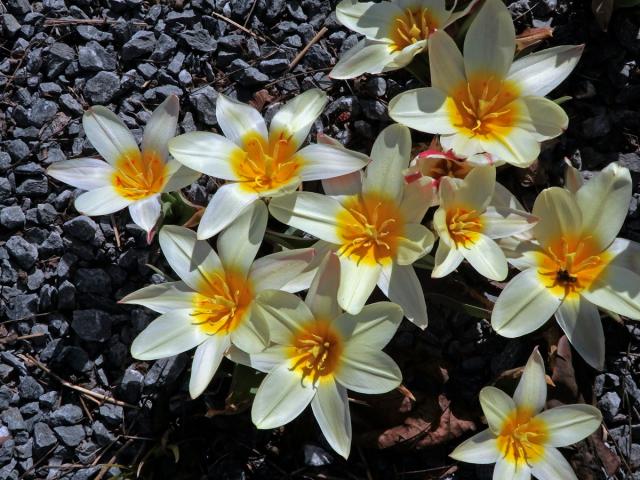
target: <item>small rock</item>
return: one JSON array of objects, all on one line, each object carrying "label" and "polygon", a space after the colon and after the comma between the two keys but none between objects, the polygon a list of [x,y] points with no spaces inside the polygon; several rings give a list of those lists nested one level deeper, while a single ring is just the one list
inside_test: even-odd
[{"label": "small rock", "polygon": [[122,47],[122,58],[126,61],[145,56],[150,55],[154,50],[156,43],[155,35],[149,31],[138,31]]},{"label": "small rock", "polygon": [[73,312],[73,318],[71,327],[81,339],[88,341],[103,342],[109,339],[111,335],[111,327],[112,321],[110,315],[100,310],[90,309],[92,310],[77,310]]},{"label": "small rock", "polygon": [[319,467],[329,465],[334,461],[332,456],[327,452],[323,449],[317,446],[309,444],[305,444],[304,447],[304,457],[305,465],[315,467]]},{"label": "small rock", "polygon": [[38,383],[36,379],[30,376],[24,376],[20,381],[18,388],[18,392],[23,399],[28,400],[37,400],[44,392],[44,388]]},{"label": "small rock", "polygon": [[120,80],[116,73],[101,71],[87,81],[84,89],[84,93],[92,104],[105,104],[110,102],[118,91],[120,87]]},{"label": "small rock", "polygon": [[59,101],[62,106],[71,112],[79,115],[83,114],[84,110],[80,104],[71,94],[66,93],[59,96]]},{"label": "small rock", "polygon": [[93,437],[99,446],[106,446],[111,444],[115,439],[115,437],[103,423],[97,420],[91,426],[93,433]]},{"label": "small rock", "polygon": [[254,86],[263,84],[269,82],[269,77],[254,67],[251,67],[248,63],[241,59],[237,59],[231,62],[230,69],[233,72],[232,77],[244,86]]},{"label": "small rock", "polygon": [[38,258],[38,252],[36,247],[28,242],[23,237],[15,235],[9,238],[5,245],[6,248],[9,254],[19,266],[26,270],[30,269],[35,263]]},{"label": "small rock", "polygon": [[602,411],[605,421],[609,422],[613,421],[614,417],[618,414],[621,404],[621,400],[618,394],[614,390],[606,393],[602,396],[598,402],[598,408]]},{"label": "small rock", "polygon": [[79,239],[79,240],[87,242],[94,239],[98,229],[98,224],[88,216],[82,215],[68,221],[63,224],[63,230],[72,236]]},{"label": "small rock", "polygon": [[6,228],[10,230],[15,230],[23,227],[25,223],[25,216],[22,210],[19,206],[11,206],[4,208],[0,209],[0,224]]},{"label": "small rock", "polygon": [[271,59],[264,60],[259,63],[259,67],[261,71],[270,74],[282,72],[288,68],[290,63],[288,59],[284,58],[269,58]]},{"label": "small rock", "polygon": [[47,392],[40,396],[39,401],[42,408],[47,409],[51,409],[56,404],[59,397],[57,391],[51,391]]},{"label": "small rock", "polygon": [[163,61],[167,59],[175,50],[177,46],[177,42],[173,38],[163,33],[158,37],[155,48],[151,56],[151,60],[156,61]]},{"label": "small rock", "polygon": [[120,425],[124,417],[124,412],[122,407],[118,405],[108,404],[104,404],[99,407],[99,414],[104,421],[108,424],[112,426],[116,426]]},{"label": "small rock", "polygon": [[189,100],[194,109],[195,108],[197,119],[208,126],[213,126],[217,125],[217,121],[215,113],[215,107],[218,94],[214,88],[210,86],[206,86],[202,88],[199,88],[189,96]]},{"label": "small rock", "polygon": [[79,49],[78,61],[81,68],[88,71],[93,71],[97,72],[105,70],[115,70],[117,62],[115,53],[107,51],[102,45],[95,41],[90,41]]},{"label": "small rock", "polygon": [[217,47],[217,43],[211,36],[207,30],[201,29],[197,30],[188,30],[179,34],[179,37],[193,49],[201,52],[208,53],[215,51]]},{"label": "small rock", "polygon": [[113,39],[113,37],[110,33],[104,32],[91,25],[80,25],[76,27],[76,30],[80,36],[84,39],[88,41],[95,41],[100,42],[109,41]]},{"label": "small rock", "polygon": [[85,432],[83,427],[79,425],[72,426],[60,426],[53,429],[55,433],[63,444],[69,447],[75,447],[79,445],[85,437]]},{"label": "small rock", "polygon": [[46,423],[39,422],[34,425],[33,433],[34,437],[34,452],[37,458],[41,456],[50,450],[57,442],[57,440],[52,430]]},{"label": "small rock", "polygon": [[22,160],[30,155],[30,151],[28,145],[23,141],[19,139],[7,141],[5,145],[6,146],[6,150],[14,161]]},{"label": "small rock", "polygon": [[2,24],[3,30],[9,38],[14,37],[20,30],[21,26],[13,15],[9,14],[3,14],[2,17]]},{"label": "small rock", "polygon": [[83,418],[83,413],[81,408],[76,405],[70,404],[65,404],[51,413],[50,418],[50,424],[53,426],[67,426],[79,424]]},{"label": "small rock", "polygon": [[5,313],[10,320],[28,319],[37,313],[38,299],[38,294],[22,294],[11,298]]},{"label": "small rock", "polygon": [[38,222],[42,225],[47,226],[51,226],[55,220],[57,218],[58,214],[55,208],[51,204],[47,203],[42,203],[37,205],[37,216]]},{"label": "small rock", "polygon": [[22,416],[18,408],[14,407],[10,407],[5,410],[0,414],[0,418],[9,430],[13,432],[25,430],[26,426]]},{"label": "small rock", "polygon": [[17,188],[15,192],[19,195],[28,196],[28,197],[35,196],[43,196],[47,194],[49,190],[48,179],[44,176],[38,179],[32,178],[24,180]]},{"label": "small rock", "polygon": [[58,110],[57,104],[49,100],[39,98],[34,103],[29,112],[28,118],[30,123],[36,127],[42,127],[46,123],[53,119]]},{"label": "small rock", "polygon": [[85,293],[95,293],[104,295],[108,295],[111,290],[111,281],[109,276],[103,269],[87,268],[80,268],[76,271],[75,278],[75,284],[78,291]]},{"label": "small rock", "polygon": [[144,379],[144,375],[140,372],[132,368],[128,368],[125,372],[120,387],[121,395],[124,400],[130,403],[136,403],[141,393]]}]

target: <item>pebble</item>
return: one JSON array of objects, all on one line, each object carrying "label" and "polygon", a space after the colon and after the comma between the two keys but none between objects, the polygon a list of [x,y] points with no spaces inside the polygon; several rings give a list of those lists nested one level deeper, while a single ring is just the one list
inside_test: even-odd
[{"label": "pebble", "polygon": [[112,321],[110,315],[100,310],[91,309],[89,310],[77,310],[73,312],[73,318],[71,327],[80,338],[87,341],[104,342],[110,338]]},{"label": "pebble", "polygon": [[188,45],[195,50],[204,53],[210,53],[215,51],[217,47],[217,43],[209,33],[207,30],[201,29],[196,30],[188,30],[179,34],[179,37]]},{"label": "pebble", "polygon": [[18,391],[21,397],[26,400],[37,400],[44,392],[44,388],[40,385],[36,379],[30,376],[26,376],[21,378],[18,388]]},{"label": "pebble", "polygon": [[114,98],[120,87],[120,78],[114,72],[101,71],[87,81],[84,90],[84,95],[87,97],[91,104],[107,104]]},{"label": "pebble", "polygon": [[105,70],[116,70],[117,61],[115,53],[107,50],[99,43],[96,41],[90,41],[79,49],[78,61],[81,68],[88,71],[93,71],[97,72]]},{"label": "pebble", "polygon": [[10,230],[15,230],[23,227],[25,223],[25,216],[23,210],[18,206],[11,206],[0,209],[0,224],[6,228]]},{"label": "pebble", "polygon": [[154,51],[156,43],[155,35],[151,32],[147,31],[137,31],[123,46],[121,52],[122,58],[126,61],[141,57],[145,57],[149,55]]},{"label": "pebble", "polygon": [[49,426],[43,422],[38,422],[34,424],[33,433],[35,454],[37,458],[49,451],[57,442],[56,436]]},{"label": "pebble", "polygon": [[30,269],[35,263],[38,258],[38,251],[36,247],[27,241],[22,237],[16,235],[9,238],[5,245],[5,247],[9,254],[20,267],[26,270]]},{"label": "pebble", "polygon": [[94,220],[89,217],[84,215],[80,215],[64,223],[62,227],[65,232],[78,239],[87,242],[95,238],[98,230],[98,226]]},{"label": "pebble", "polygon": [[73,404],[65,404],[51,413],[49,418],[51,426],[67,426],[79,424],[82,420],[84,416],[81,408]]},{"label": "pebble", "polygon": [[53,429],[56,435],[60,440],[63,444],[69,447],[77,447],[82,441],[86,437],[85,431],[83,427],[79,425],[74,425],[72,426],[58,426]]}]

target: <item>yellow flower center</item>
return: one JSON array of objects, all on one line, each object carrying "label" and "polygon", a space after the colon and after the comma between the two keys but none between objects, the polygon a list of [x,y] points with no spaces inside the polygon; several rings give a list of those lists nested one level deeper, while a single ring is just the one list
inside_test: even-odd
[{"label": "yellow flower center", "polygon": [[505,80],[501,80],[489,75],[476,74],[460,85],[452,90],[448,109],[452,124],[471,136],[479,135],[486,136],[493,134],[505,135],[515,124],[518,113],[516,106],[513,102],[519,95],[517,88],[514,84]]},{"label": "yellow flower center", "polygon": [[345,210],[339,214],[337,221],[338,227],[338,235],[342,242],[338,254],[353,258],[359,263],[364,262],[371,265],[376,264],[388,264],[396,255],[398,240],[403,233],[404,227],[404,219],[395,201],[381,194],[368,193],[349,197],[343,204]]},{"label": "yellow flower center", "polygon": [[464,179],[469,172],[471,171],[472,167],[464,161],[460,161],[443,158],[430,158],[422,160],[421,169],[422,175],[431,177],[436,180],[446,177]]},{"label": "yellow flower center", "polygon": [[390,48],[392,52],[400,51],[407,47],[416,43],[419,41],[428,39],[429,35],[439,28],[439,22],[434,17],[428,8],[416,8],[412,9],[406,9],[403,14],[393,19],[390,35],[392,41]]},{"label": "yellow flower center", "polygon": [[531,409],[519,408],[510,413],[505,421],[497,438],[497,447],[506,460],[519,466],[529,465],[530,466],[539,461],[544,456],[544,447],[548,439],[548,429],[546,423],[542,420],[533,416]]},{"label": "yellow flower center", "polygon": [[115,171],[112,177],[112,183],[117,192],[122,196],[131,200],[140,200],[161,192],[167,181],[168,170],[164,161],[158,153],[154,151],[146,151],[141,153],[137,150],[131,150],[120,156],[116,162],[115,167]]},{"label": "yellow flower center", "polygon": [[329,376],[337,370],[344,346],[341,336],[331,325],[329,321],[323,320],[315,320],[294,334],[292,341],[287,353],[290,360],[291,369],[301,374],[303,383],[306,377],[315,385],[325,377]]},{"label": "yellow flower center", "polygon": [[204,332],[210,335],[222,334],[226,335],[230,333],[244,320],[254,296],[253,288],[249,280],[244,275],[230,269],[213,272],[207,275],[207,281],[202,284],[198,294],[194,295],[192,316],[194,324],[198,325]]},{"label": "yellow flower center", "polygon": [[462,247],[467,248],[477,242],[479,235],[483,229],[483,224],[478,211],[471,209],[467,209],[458,207],[447,210],[446,219],[448,231],[451,238],[457,247]]},{"label": "yellow flower center", "polygon": [[545,251],[537,255],[538,273],[541,280],[557,297],[562,298],[576,295],[584,289],[589,287],[594,280],[599,276],[610,260],[608,253],[600,251],[589,235],[585,237],[573,239],[562,237],[551,243]]},{"label": "yellow flower center", "polygon": [[257,132],[253,132],[246,135],[243,141],[244,149],[239,149],[232,155],[231,162],[234,171],[238,177],[241,184],[246,190],[259,193],[279,188],[291,182],[298,174],[303,162],[301,157],[295,155],[297,148],[291,137],[282,132],[268,142]]}]

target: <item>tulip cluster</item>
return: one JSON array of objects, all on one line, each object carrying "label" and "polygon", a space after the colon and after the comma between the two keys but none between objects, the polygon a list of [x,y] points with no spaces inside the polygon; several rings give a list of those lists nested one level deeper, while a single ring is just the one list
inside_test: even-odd
[{"label": "tulip cluster", "polygon": [[[422,329],[428,326],[426,295],[413,264],[435,249],[431,278],[449,276],[465,261],[482,276],[495,281],[506,281],[510,265],[521,271],[507,282],[493,309],[491,323],[496,333],[511,338],[534,332],[553,315],[576,350],[593,368],[604,368],[604,336],[598,308],[640,320],[639,244],[617,237],[627,213],[632,187],[630,172],[613,163],[584,184],[577,170],[567,166],[566,186],[543,189],[530,212],[496,179],[496,168],[504,164],[526,168],[537,158],[543,141],[561,135],[569,120],[560,105],[544,97],[567,77],[579,60],[583,46],[558,46],[514,60],[515,32],[509,12],[500,0],[485,0],[468,28],[462,53],[445,29],[476,7],[476,1],[460,12],[448,11],[440,0],[396,0],[371,3],[343,0],[337,7],[337,20],[366,37],[339,61],[331,75],[339,79],[406,68],[417,56],[429,55],[431,86],[401,93],[389,103],[389,114],[396,122],[380,132],[368,155],[346,149],[333,139],[318,134],[318,143],[304,144],[327,101],[325,93],[312,88],[283,105],[267,126],[257,109],[220,94],[215,112],[222,134],[195,131],[174,137],[178,114],[178,98],[170,97],[150,116],[140,148],[120,119],[104,107],[92,107],[82,118],[87,137],[106,162],[95,159],[70,160],[51,165],[50,176],[87,191],[75,199],[78,212],[101,216],[128,207],[133,220],[150,234],[159,229],[159,247],[180,281],[149,286],[125,296],[120,302],[145,306],[161,314],[132,342],[131,355],[142,360],[158,359],[194,349],[189,390],[193,399],[203,393],[225,357],[265,373],[250,412],[257,428],[275,428],[295,419],[309,405],[329,444],[343,457],[349,456],[352,434],[347,391],[378,395],[400,386],[402,373],[391,357],[383,352],[404,317]],[[479,397],[489,428],[466,441],[451,454],[456,460],[496,464],[494,479],[518,478],[567,479],[576,477],[556,447],[575,443],[597,429],[602,418],[596,409],[587,405],[565,406],[543,411],[547,394],[544,362],[535,349],[512,398],[494,387],[483,388]],[[179,190],[203,174],[224,180],[205,209],[196,232],[182,226],[161,225],[161,193]],[[285,249],[257,258],[270,217],[316,240],[310,248]],[[411,128],[438,135],[442,150],[429,150],[412,159]],[[301,190],[303,182],[321,180],[324,193]],[[367,303],[376,285],[390,301]],[[215,251],[206,239],[218,235]],[[305,300],[295,294],[307,290]]]}]

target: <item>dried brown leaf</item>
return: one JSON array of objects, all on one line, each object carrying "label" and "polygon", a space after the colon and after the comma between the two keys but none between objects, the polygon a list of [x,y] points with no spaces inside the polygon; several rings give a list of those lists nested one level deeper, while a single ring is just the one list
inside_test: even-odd
[{"label": "dried brown leaf", "polygon": [[516,52],[520,52],[553,36],[553,27],[538,27],[536,28],[530,27],[526,29],[516,37]]}]

